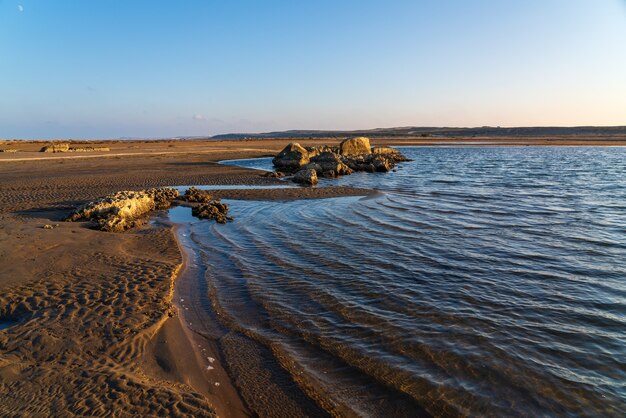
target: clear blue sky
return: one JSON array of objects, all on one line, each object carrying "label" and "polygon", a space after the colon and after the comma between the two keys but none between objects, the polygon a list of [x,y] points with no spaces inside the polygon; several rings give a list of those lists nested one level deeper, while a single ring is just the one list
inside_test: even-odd
[{"label": "clear blue sky", "polygon": [[0,0],[0,138],[79,138],[158,137],[294,129],[349,129],[415,125],[430,126],[626,125],[626,0],[492,0],[280,1]]}]

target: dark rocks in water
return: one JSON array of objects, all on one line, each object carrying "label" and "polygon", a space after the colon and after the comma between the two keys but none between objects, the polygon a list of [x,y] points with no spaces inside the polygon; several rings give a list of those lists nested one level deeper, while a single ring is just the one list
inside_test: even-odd
[{"label": "dark rocks in water", "polygon": [[220,202],[219,198],[215,198],[206,191],[191,186],[182,197],[182,200],[191,203],[200,203],[192,207],[192,215],[201,219],[215,220],[216,222],[224,224],[228,221],[233,221],[232,217],[227,216],[228,212],[228,205]]},{"label": "dark rocks in water", "polygon": [[295,171],[309,162],[309,151],[308,151],[298,143],[289,143],[272,161],[274,166],[289,171]]},{"label": "dark rocks in water", "polygon": [[186,190],[184,195],[182,196],[182,200],[193,203],[207,203],[213,201],[214,197],[210,195],[207,191],[199,189],[194,187],[190,187],[190,188]]},{"label": "dark rocks in water", "polygon": [[219,223],[224,224],[228,221],[232,221],[234,218],[227,216],[228,212],[228,205],[217,200],[213,200],[207,203],[202,203],[196,206],[192,207],[192,215],[201,219],[205,219],[214,220]]},{"label": "dark rocks in water", "polygon": [[315,168],[318,175],[325,177],[336,177],[342,175],[347,175],[352,174],[353,170],[344,163],[339,155],[331,152],[326,151],[310,159],[311,163],[315,165],[309,168]]},{"label": "dark rocks in water", "polygon": [[379,172],[388,172],[394,167],[397,162],[406,161],[407,159],[398,151],[391,149],[391,152],[379,153],[373,153],[347,157],[343,157],[342,159],[348,167],[354,171]]},{"label": "dark rocks in water", "polygon": [[316,170],[310,168],[306,168],[299,171],[295,174],[293,178],[293,182],[300,184],[307,185],[315,185],[318,183],[318,179],[317,175]]}]

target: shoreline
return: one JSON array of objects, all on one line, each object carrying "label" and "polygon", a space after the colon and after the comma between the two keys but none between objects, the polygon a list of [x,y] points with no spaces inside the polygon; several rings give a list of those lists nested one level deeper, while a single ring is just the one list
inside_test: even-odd
[{"label": "shoreline", "polygon": [[[106,155],[111,158],[70,158],[10,161],[16,154],[1,156],[6,164],[0,164],[0,299],[0,405],[1,415],[54,415],[64,411],[78,415],[103,415],[104,411],[114,409],[130,414],[225,415],[248,416],[259,410],[267,414],[281,412],[255,399],[255,387],[266,385],[260,363],[246,361],[272,359],[248,337],[232,333],[223,342],[231,358],[237,358],[239,345],[257,356],[242,358],[228,370],[228,358],[222,361],[219,347],[183,323],[187,305],[180,305],[177,290],[191,271],[179,266],[174,277],[171,273],[188,258],[172,226],[148,226],[126,233],[106,233],[89,229],[84,224],[61,222],[69,211],[85,201],[117,191],[176,185],[235,185],[268,186],[285,183],[275,179],[263,178],[259,171],[218,164],[220,160],[253,158],[267,155],[267,150],[282,148],[290,140],[201,142],[173,144],[181,150],[167,154],[170,143],[150,144],[129,156]],[[215,190],[221,198],[257,200],[262,198],[276,200],[368,195],[372,190],[335,187],[314,188]],[[216,375],[221,386],[208,386],[206,372],[198,367],[214,366],[207,376],[209,384]],[[298,393],[281,394],[278,390],[274,399],[302,399]],[[374,145],[412,145],[404,141],[374,141]],[[317,144],[330,141],[304,139],[303,144]],[[121,143],[119,147],[142,147],[136,143]],[[58,224],[53,230],[42,229],[44,224]],[[166,316],[170,308],[179,311],[172,317]],[[213,363],[206,364],[206,357],[216,358]],[[235,393],[244,385],[247,393]],[[203,348],[214,355],[203,356]],[[81,392],[81,400],[72,396]],[[319,411],[309,403],[310,411]],[[593,142],[588,146],[604,146]],[[168,300],[170,285],[173,292]]]},{"label": "shoreline", "polygon": [[[289,142],[298,142],[305,146],[324,144],[336,145],[341,141],[342,137],[327,137],[303,138],[293,137],[291,138],[275,138],[228,140],[182,140],[174,141],[128,140],[124,141],[114,140],[49,141],[27,140],[8,140],[0,141],[0,149],[15,149],[17,152],[0,152],[0,163],[11,162],[54,161],[132,158],[151,156],[171,157],[202,154],[209,156],[222,153],[224,159],[244,159],[275,155]],[[418,146],[463,147],[500,146],[505,147],[528,146],[562,146],[621,147],[626,146],[626,136],[618,135],[599,136],[585,135],[561,135],[548,137],[536,136],[504,136],[500,137],[478,136],[452,136],[432,137],[410,136],[370,137],[372,144],[379,146]],[[107,145],[111,151],[105,152],[42,153],[38,150],[42,145],[53,142],[64,142],[89,145]]]},{"label": "shoreline", "polygon": [[211,336],[205,326],[201,333],[202,324],[197,323],[200,316],[194,316],[192,312],[201,308],[189,302],[194,295],[189,291],[193,288],[193,281],[200,279],[201,269],[195,260],[198,255],[187,249],[179,234],[184,225],[176,224],[166,220],[163,227],[168,228],[173,235],[182,259],[182,266],[173,282],[173,297],[172,302],[177,311],[174,326],[182,330],[182,334],[187,339],[187,343],[177,348],[171,338],[169,343],[165,343],[172,352],[180,350],[179,357],[189,356],[185,364],[179,366],[179,372],[184,379],[188,379],[187,383],[206,397],[219,416],[236,417],[250,416],[250,412],[241,399],[224,367],[223,360],[215,341],[215,336]]},{"label": "shoreline", "polygon": [[[233,367],[238,368],[224,351],[223,344],[232,345],[221,341],[222,338],[239,338],[247,340],[244,348],[239,348],[238,354],[249,360],[260,356],[255,350],[262,344],[249,338],[243,333],[222,323],[208,295],[210,284],[205,281],[204,272],[208,269],[199,260],[200,255],[193,242],[190,225],[169,219],[169,209],[154,220],[171,231],[181,254],[182,266],[174,280],[173,304],[176,308],[178,321],[176,325],[181,327],[188,342],[181,347],[187,350],[187,355],[194,358],[193,362],[182,366],[179,371],[183,375],[190,373],[186,382],[206,397],[219,416],[238,417],[255,416],[260,410],[272,414],[267,404],[276,401],[293,405],[283,405],[285,413],[302,414],[306,410],[298,410],[291,397],[306,398],[310,404],[308,410],[320,408],[306,415],[322,416],[330,413],[323,408],[346,413],[350,411],[347,407],[326,402],[320,405],[319,396],[313,397],[306,392],[314,389],[302,386],[295,380],[290,382],[294,389],[283,387],[268,389],[269,382],[249,382],[242,386],[241,377],[238,384],[233,379]],[[237,193],[226,198],[236,200],[258,200],[279,202],[300,199],[319,199],[358,196],[368,199],[379,195],[380,191],[331,186],[312,190],[329,191],[318,196],[296,196],[293,191],[311,190],[310,188],[276,189],[275,194],[267,195],[268,189],[230,190],[219,190],[219,192],[244,192],[242,196]],[[284,379],[294,379],[273,351],[264,355],[265,363],[262,368],[280,369]],[[264,391],[262,405],[253,398]],[[170,348],[172,352],[181,349],[180,345]],[[252,413],[248,404],[253,403]]]}]

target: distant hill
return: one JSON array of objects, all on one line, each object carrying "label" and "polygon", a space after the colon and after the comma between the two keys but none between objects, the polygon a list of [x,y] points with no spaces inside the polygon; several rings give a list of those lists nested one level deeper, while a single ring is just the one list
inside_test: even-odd
[{"label": "distant hill", "polygon": [[495,127],[485,126],[470,128],[433,127],[406,127],[382,128],[367,130],[326,131],[322,130],[292,130],[262,133],[234,133],[215,135],[210,139],[275,138],[337,137],[356,136],[380,137],[409,136],[433,136],[452,137],[456,136],[505,137],[517,136],[524,137],[536,137],[570,135],[592,136],[617,135],[626,135],[626,126],[602,127],[587,126],[575,127]]}]

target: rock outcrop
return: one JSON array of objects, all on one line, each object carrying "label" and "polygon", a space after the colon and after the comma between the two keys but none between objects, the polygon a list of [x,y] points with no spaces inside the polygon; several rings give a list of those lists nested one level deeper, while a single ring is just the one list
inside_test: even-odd
[{"label": "rock outcrop", "polygon": [[307,168],[299,171],[295,174],[293,178],[293,182],[300,184],[309,185],[315,185],[318,183],[318,179],[317,174],[315,170],[311,168]]},{"label": "rock outcrop", "polygon": [[201,219],[205,219],[214,220],[219,223],[224,224],[228,221],[232,221],[234,218],[227,216],[228,212],[228,205],[217,200],[213,200],[206,203],[202,203],[196,206],[192,207],[192,215]]},{"label": "rock outcrop", "polygon": [[297,143],[289,143],[273,160],[274,167],[294,175],[292,179],[296,183],[308,185],[316,185],[319,177],[333,178],[338,176],[351,174],[355,171],[378,172],[387,172],[393,169],[396,163],[408,160],[398,151],[389,147],[370,147],[369,139],[365,137],[347,138],[337,146],[329,146],[303,147]]},{"label": "rock outcrop", "polygon": [[172,201],[180,196],[179,192],[172,188],[154,188],[141,191],[122,191],[88,203],[68,217],[67,221],[91,221],[96,229],[112,232],[121,232],[144,223],[147,215],[152,211],[158,209],[164,209],[170,206]]}]

